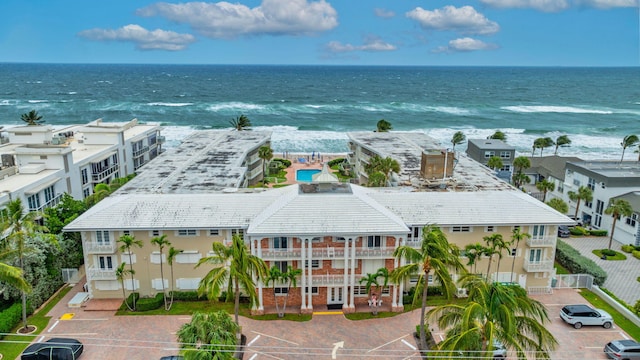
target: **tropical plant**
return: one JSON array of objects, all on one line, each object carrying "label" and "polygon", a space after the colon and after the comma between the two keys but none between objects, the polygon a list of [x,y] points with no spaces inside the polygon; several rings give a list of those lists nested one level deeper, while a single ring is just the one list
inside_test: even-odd
[{"label": "tropical plant", "polygon": [[[116,279],[120,282],[123,294],[123,299],[125,304],[130,311],[134,311],[134,308],[128,303],[125,288],[124,282],[126,277],[130,275],[134,275],[135,271],[132,269],[126,269],[126,263],[124,262],[116,268],[115,273]],[[132,296],[133,300],[135,304],[135,296]]]},{"label": "tropical plant", "polygon": [[489,158],[487,162],[487,166],[495,171],[496,170],[502,169],[503,165],[503,163],[500,157],[496,156],[493,156]]},{"label": "tropical plant", "polygon": [[[288,265],[286,272],[282,272],[279,267],[274,265],[269,270],[266,276],[265,281],[266,286],[268,287],[270,283],[273,283],[274,300],[276,305],[276,310],[280,318],[284,317],[286,310],[287,301],[289,296],[290,289],[297,286],[297,277],[302,273],[302,269],[294,269],[292,266]],[[279,285],[286,284],[287,289],[282,309],[280,310],[276,291],[278,283]]]},{"label": "tropical plant", "polygon": [[451,142],[453,146],[453,149],[451,150],[455,151],[455,146],[463,143],[466,139],[466,137],[462,131],[456,131],[452,137]]},{"label": "tropical plant", "polygon": [[568,204],[563,200],[559,198],[552,198],[547,202],[547,206],[548,205],[557,211],[563,214],[566,214],[569,210]]},{"label": "tropical plant", "polygon": [[557,154],[559,147],[569,146],[571,143],[571,141],[567,135],[562,135],[555,139],[555,150],[554,155],[558,155]]},{"label": "tropical plant", "polygon": [[555,145],[555,142],[549,137],[546,137],[542,138],[538,138],[534,140],[532,156],[534,155],[536,149],[539,148],[540,150],[540,155],[541,157],[544,149],[544,148],[551,147]]},{"label": "tropical plant", "polygon": [[543,197],[542,202],[546,202],[546,198],[547,192],[556,190],[555,189],[555,183],[545,179],[536,183],[536,188],[543,193]]},{"label": "tropical plant", "polygon": [[41,125],[45,122],[42,120],[42,116],[38,114],[37,110],[32,110],[27,113],[21,115],[21,120],[25,122],[29,126],[34,126]]},{"label": "tropical plant", "polygon": [[622,154],[620,162],[621,161],[622,162],[624,158],[624,155],[626,148],[631,147],[639,143],[640,141],[640,140],[637,135],[633,134],[624,137],[621,143],[622,149]]},{"label": "tropical plant", "polygon": [[441,284],[443,296],[450,298],[456,288],[451,276],[450,269],[461,272],[466,272],[459,258],[459,250],[454,244],[450,244],[445,235],[439,227],[434,225],[428,225],[423,228],[422,235],[422,240],[419,250],[407,245],[399,246],[392,255],[399,260],[404,259],[408,264],[396,268],[390,275],[390,279],[395,283],[402,283],[415,274],[419,275],[418,283],[423,282],[422,291],[422,299],[420,323],[420,344],[422,349],[426,348],[425,318],[428,283],[429,275],[433,274],[433,281]]},{"label": "tropical plant", "polygon": [[488,282],[489,280],[491,264],[493,259],[493,255],[498,255],[497,273],[495,281],[496,281],[499,274],[499,268],[500,262],[502,258],[502,253],[504,249],[508,249],[510,242],[504,240],[502,235],[498,233],[483,237],[483,239],[487,245],[485,248],[486,250],[485,255],[489,256],[487,272],[486,278]]},{"label": "tropical plant", "polygon": [[238,131],[249,130],[252,125],[250,120],[247,116],[243,114],[231,120],[230,119],[230,123],[233,128]]},{"label": "tropical plant", "polygon": [[361,284],[365,283],[365,288],[367,293],[370,298],[371,296],[371,288],[374,286],[379,289],[380,285],[378,281],[378,274],[376,273],[368,273],[358,281]]},{"label": "tropical plant", "polygon": [[367,185],[369,187],[385,187],[386,185],[386,178],[383,173],[378,171],[373,173],[369,175]]},{"label": "tropical plant", "polygon": [[593,194],[592,190],[588,187],[584,186],[580,186],[577,192],[571,191],[568,192],[569,199],[572,201],[576,201],[576,208],[574,216],[576,220],[578,218],[579,207],[580,205],[582,199],[586,202],[591,202],[593,199]]},{"label": "tropical plant", "polygon": [[369,177],[377,172],[384,174],[384,187],[388,184],[391,173],[400,173],[400,166],[397,160],[390,157],[383,158],[377,155],[373,155],[369,160],[369,163],[365,165],[365,171]]},{"label": "tropical plant", "polygon": [[392,130],[392,124],[389,122],[383,119],[382,119],[377,122],[377,127],[376,132],[387,132],[391,130]]},{"label": "tropical plant", "polygon": [[163,251],[166,246],[171,246],[171,243],[167,239],[167,235],[153,237],[150,241],[151,244],[158,246],[159,250],[160,266],[161,284],[163,295],[164,304],[165,310],[169,310],[166,291],[165,290],[164,280],[163,263],[164,262],[163,255]]},{"label": "tropical plant", "polygon": [[199,267],[205,264],[213,265],[215,267],[208,272],[200,282],[198,289],[198,295],[206,294],[209,299],[217,299],[220,295],[223,286],[227,286],[227,299],[228,301],[233,293],[235,300],[234,310],[235,316],[235,321],[239,326],[239,311],[240,295],[241,291],[248,296],[252,307],[258,302],[254,278],[259,280],[264,278],[268,270],[264,261],[260,258],[250,253],[246,246],[242,237],[238,234],[233,234],[231,245],[225,246],[217,241],[212,244],[212,249],[213,255],[201,259],[195,267]]},{"label": "tropical plant", "polygon": [[[479,243],[471,244],[466,245],[464,249],[465,255],[468,260],[466,265],[470,267],[468,272],[477,273],[477,264],[484,254],[487,252],[485,247]],[[473,270],[471,269],[473,265]]]},{"label": "tropical plant", "polygon": [[492,139],[499,140],[506,142],[507,138],[506,134],[503,132],[499,130],[496,130],[492,135],[488,137],[488,139]]},{"label": "tropical plant", "polygon": [[[142,248],[143,244],[141,240],[135,239],[135,237],[131,235],[123,235],[118,239],[118,243],[120,243],[119,251],[123,253],[127,253],[129,260],[129,269],[128,273],[131,277],[131,281],[132,293],[135,289],[135,283],[134,278],[135,272],[133,268],[133,259],[131,250],[135,247]],[[134,295],[132,302],[131,310],[134,311],[136,310],[136,299]]]},{"label": "tropical plant", "polygon": [[446,329],[446,337],[438,346],[445,357],[482,358],[493,358],[492,352],[496,342],[502,343],[506,348],[513,351],[518,359],[526,359],[529,352],[535,354],[536,358],[550,359],[550,353],[557,345],[557,341],[545,325],[550,321],[545,306],[539,301],[529,298],[525,289],[518,286],[506,285],[496,282],[490,283],[479,277],[470,274],[462,277],[459,283],[461,287],[468,288],[468,301],[462,304],[445,304],[430,310],[428,314],[429,321],[437,323],[440,329]]},{"label": "tropical plant", "polygon": [[[513,229],[511,239],[511,244],[515,243],[516,252],[517,250],[520,242],[527,239],[531,237],[531,235],[530,234],[521,232],[520,227],[517,227]],[[514,255],[512,258],[511,274],[511,278],[510,282],[514,283],[513,275],[514,277],[515,260],[516,256]]]},{"label": "tropical plant", "polygon": [[610,202],[609,206],[605,210],[605,214],[612,216],[613,220],[611,229],[610,234],[608,249],[611,250],[612,242],[615,228],[617,220],[619,220],[621,216],[630,217],[633,213],[633,209],[630,203],[623,199],[615,199]]},{"label": "tropical plant", "polygon": [[266,177],[267,167],[268,163],[273,157],[273,151],[270,146],[263,146],[258,149],[258,156],[263,162],[263,181]]},{"label": "tropical plant", "polygon": [[10,250],[3,250],[0,254],[0,284],[6,284],[10,286],[14,287],[22,291],[30,292],[30,287],[23,277],[23,273],[21,269],[10,265],[4,262],[4,259],[10,258],[14,255],[14,251]]},{"label": "tropical plant", "polygon": [[174,275],[173,262],[178,254],[182,253],[183,251],[184,250],[175,249],[174,247],[170,247],[168,251],[167,260],[168,265],[170,266],[171,280],[170,300],[168,305],[167,310],[170,310],[173,303],[174,295]]},{"label": "tropical plant", "polygon": [[232,359],[238,343],[236,335],[240,330],[239,324],[233,322],[228,314],[224,311],[217,311],[219,312],[207,313],[197,312],[193,314],[190,322],[185,324],[178,330],[177,335],[181,348],[181,354],[185,360],[227,360]]},{"label": "tropical plant", "polygon": [[516,173],[513,176],[514,187],[515,186],[519,188],[523,183],[527,183],[531,180],[523,173],[524,169],[530,168],[531,164],[530,159],[525,156],[520,156],[515,158],[513,164],[516,169]]}]

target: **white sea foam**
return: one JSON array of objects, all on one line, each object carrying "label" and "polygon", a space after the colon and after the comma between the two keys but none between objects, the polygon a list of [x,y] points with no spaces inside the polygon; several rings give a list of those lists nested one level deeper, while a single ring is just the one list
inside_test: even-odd
[{"label": "white sea foam", "polygon": [[571,113],[594,114],[611,114],[615,112],[607,108],[608,110],[583,108],[570,106],[526,106],[522,105],[520,106],[507,106],[501,107],[501,109],[510,111],[514,112],[525,113]]},{"label": "white sea foam", "polygon": [[31,103],[45,103],[49,101],[47,100],[29,100],[26,102]]},{"label": "white sea foam", "polygon": [[152,103],[147,103],[147,105],[152,106],[159,106],[176,107],[180,107],[193,105],[193,103],[177,103],[157,102],[150,102]]},{"label": "white sea foam", "polygon": [[259,105],[255,104],[239,102],[223,102],[225,103],[220,103],[207,106],[207,110],[212,111],[232,111],[239,112],[253,110],[251,111],[262,110],[265,108],[263,105]]},{"label": "white sea foam", "polygon": [[66,94],[70,95],[74,95],[78,93],[74,91],[69,92]]},{"label": "white sea foam", "polygon": [[17,105],[18,101],[16,100],[3,99],[1,100],[0,101],[0,106],[13,106]]}]

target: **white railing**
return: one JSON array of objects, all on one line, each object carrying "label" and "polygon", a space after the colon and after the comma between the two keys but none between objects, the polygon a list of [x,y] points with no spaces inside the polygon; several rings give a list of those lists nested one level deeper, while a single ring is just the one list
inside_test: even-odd
[{"label": "white railing", "polygon": [[268,249],[262,249],[262,258],[265,260],[270,260],[291,259],[301,259],[301,253],[300,248],[286,249],[274,249],[270,248]]},{"label": "white railing", "polygon": [[405,243],[405,245],[413,248],[420,248],[422,241],[423,240],[407,240]]},{"label": "white railing", "polygon": [[328,248],[314,248],[312,251],[312,258],[319,259],[344,259],[344,248],[326,247]]},{"label": "white railing", "polygon": [[61,193],[60,193],[53,198],[36,209],[32,208],[28,209],[31,211],[38,211],[36,212],[42,211],[47,208],[53,207],[57,205],[61,200],[63,195],[65,194]]},{"label": "white railing", "polygon": [[99,182],[103,180],[109,176],[110,175],[116,172],[118,168],[118,164],[114,164],[109,167],[96,174],[92,174],[92,178],[93,182]]},{"label": "white railing", "polygon": [[394,251],[394,248],[372,248],[365,247],[361,248],[356,248],[356,257],[363,257],[367,258],[376,257],[391,257]]},{"label": "white railing", "polygon": [[102,242],[88,241],[84,243],[84,248],[86,249],[87,253],[114,253],[116,248],[116,244],[113,242]]},{"label": "white railing", "polygon": [[149,146],[145,146],[140,149],[136,150],[133,151],[133,157],[138,157],[142,155],[144,155],[144,153],[148,152],[149,148]]},{"label": "white railing", "polygon": [[344,283],[344,275],[312,275],[312,285],[318,286],[329,285],[343,285]]},{"label": "white railing", "polygon": [[554,262],[551,260],[547,260],[535,261],[525,260],[524,264],[523,265],[524,270],[528,272],[539,272],[548,271],[552,270],[554,266]]},{"label": "white railing", "polygon": [[556,244],[556,236],[546,235],[548,236],[536,237],[532,237],[527,239],[527,245],[531,247],[551,246],[555,246]]},{"label": "white railing", "polygon": [[527,287],[527,291],[529,295],[542,295],[551,294],[553,293],[553,289],[551,287],[545,286],[534,286],[530,287]]},{"label": "white railing", "polygon": [[87,269],[87,273],[90,279],[95,280],[116,280],[115,269],[105,269],[94,267],[92,266]]}]

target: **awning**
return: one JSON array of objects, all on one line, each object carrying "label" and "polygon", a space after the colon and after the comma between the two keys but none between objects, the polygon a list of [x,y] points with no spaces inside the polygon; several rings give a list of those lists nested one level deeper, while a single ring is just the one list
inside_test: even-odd
[{"label": "awning", "polygon": [[31,195],[36,194],[45,189],[53,185],[62,179],[60,177],[56,177],[56,178],[50,181],[44,183],[34,188],[25,191],[25,195]]}]

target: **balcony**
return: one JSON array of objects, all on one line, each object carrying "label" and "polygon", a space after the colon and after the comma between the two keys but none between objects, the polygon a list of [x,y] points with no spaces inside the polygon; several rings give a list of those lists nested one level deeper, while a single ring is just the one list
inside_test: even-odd
[{"label": "balcony", "polygon": [[[301,260],[301,248],[282,249],[264,248],[262,250],[262,258],[265,260]],[[391,258],[395,248],[372,248],[362,247],[360,248],[356,248],[356,258]],[[327,259],[344,259],[344,248],[340,247],[341,248],[326,247],[328,248],[312,248],[312,259],[318,259],[322,260]],[[308,249],[305,249],[305,258],[308,258]],[[351,258],[351,253],[349,255]]]},{"label": "balcony", "polygon": [[326,247],[328,248],[314,248],[312,251],[312,258],[315,259],[344,259],[344,248]]},{"label": "balcony", "polygon": [[422,241],[423,240],[407,240],[405,243],[405,245],[416,249],[421,247]]},{"label": "balcony", "polygon": [[[328,275],[312,275],[312,286],[327,286],[344,285],[344,275],[332,275],[326,274]],[[297,283],[300,284],[300,281]]]},{"label": "balcony", "polygon": [[161,144],[164,143],[165,143],[166,139],[165,136],[158,136],[157,138],[157,142]]},{"label": "balcony", "polygon": [[554,247],[556,244],[556,236],[546,235],[548,236],[541,236],[528,238],[526,242],[528,246],[533,247]]},{"label": "balcony", "polygon": [[93,267],[89,267],[86,271],[88,276],[91,280],[116,280],[115,269],[104,269],[91,266]]},{"label": "balcony", "polygon": [[114,164],[104,169],[103,169],[96,173],[92,174],[92,182],[97,183],[101,182],[114,173],[117,172],[119,167],[118,164]]},{"label": "balcony", "polygon": [[394,248],[390,248],[370,247],[372,248],[365,247],[360,248],[356,248],[356,257],[361,258],[391,258],[395,249]]},{"label": "balcony", "polygon": [[149,150],[149,146],[145,146],[137,150],[134,150],[133,152],[133,156],[134,158],[139,157],[145,154]]},{"label": "balcony", "polygon": [[113,254],[116,250],[116,246],[115,242],[104,242],[86,241],[83,245],[88,254]]},{"label": "balcony", "polygon": [[523,267],[526,272],[542,272],[549,271],[553,270],[554,266],[554,262],[551,260],[545,260],[535,261],[525,260]]},{"label": "balcony", "polygon": [[57,195],[53,198],[47,202],[37,208],[29,208],[30,211],[34,211],[39,212],[44,210],[44,209],[53,207],[57,205],[60,201],[62,199],[63,193]]},{"label": "balcony", "polygon": [[292,260],[301,259],[301,253],[300,248],[286,249],[280,249],[269,248],[265,249],[262,249],[262,260]]}]

